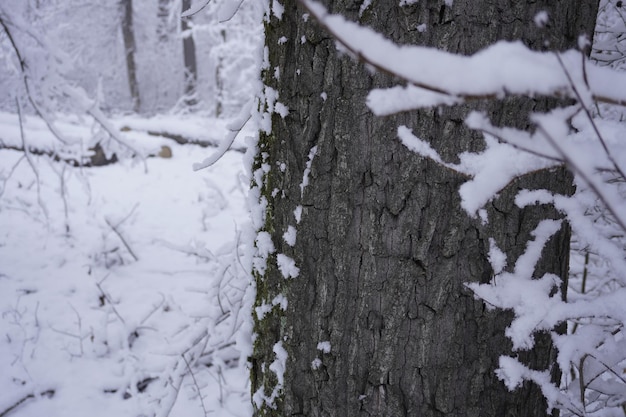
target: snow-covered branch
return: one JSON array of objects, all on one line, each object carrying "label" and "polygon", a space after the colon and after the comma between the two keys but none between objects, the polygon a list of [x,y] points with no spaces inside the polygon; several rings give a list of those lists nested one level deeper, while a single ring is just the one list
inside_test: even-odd
[{"label": "snow-covered branch", "polygon": [[398,45],[370,29],[347,20],[343,16],[330,14],[321,4],[311,0],[300,1],[326,30],[348,51],[360,60],[385,73],[391,74],[406,81],[410,86],[373,90],[369,95],[367,104],[376,115],[385,115],[420,108],[448,105],[475,100],[496,99],[511,95],[536,96],[552,96],[562,98],[577,98],[572,85],[558,60],[566,66],[575,85],[585,85],[586,76],[593,99],[598,102],[626,105],[626,75],[618,73],[608,68],[586,63],[586,75],[582,67],[583,58],[581,52],[572,50],[560,54],[532,51],[520,42],[500,41],[471,56],[457,55],[433,48],[410,45]]}]

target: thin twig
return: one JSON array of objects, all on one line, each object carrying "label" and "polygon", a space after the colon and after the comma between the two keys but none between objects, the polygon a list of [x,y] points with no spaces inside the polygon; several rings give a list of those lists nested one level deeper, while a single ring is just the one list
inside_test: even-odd
[{"label": "thin twig", "polygon": [[564,162],[563,159],[557,158],[523,146],[518,143],[513,143],[501,135],[489,130],[485,128],[479,128],[477,129],[472,129],[478,131],[484,134],[488,134],[496,138],[502,142],[504,142],[508,144],[514,148],[541,158],[544,158],[555,162],[562,163]]},{"label": "thin twig", "polygon": [[13,165],[9,171],[8,175],[3,179],[3,184],[1,189],[0,190],[0,199],[4,193],[6,189],[8,180],[9,180],[15,171],[18,166],[21,162],[21,161],[25,159],[25,155],[21,155],[17,162]]},{"label": "thin twig", "polygon": [[608,211],[611,213],[622,230],[626,232],[626,223],[620,218],[618,210],[614,207],[605,194],[592,179],[587,174],[583,169],[579,167],[561,146],[558,142],[544,127],[540,122],[538,128],[550,142],[554,149],[562,155],[563,159],[568,165],[571,168],[585,181],[592,190],[604,204]]},{"label": "thin twig", "polygon": [[[595,121],[585,103],[569,72],[563,62],[559,53],[555,53],[555,54],[561,67],[565,74],[571,87],[574,92],[579,103],[586,115],[608,158],[622,177],[626,179],[626,175],[617,162],[610,151]],[[585,75],[585,83],[587,81]],[[589,86],[587,83],[587,87],[589,90]]]},{"label": "thin twig", "polygon": [[198,393],[198,395],[203,411],[205,417],[208,416],[208,412],[206,408],[204,403],[202,394],[194,373],[191,368],[189,363],[185,357],[183,353],[182,357],[191,376],[194,384]]},{"label": "thin twig", "polygon": [[105,298],[108,302],[116,316],[117,316],[124,326],[126,326],[126,323],[115,307],[115,306],[112,300],[102,287],[99,282],[96,282],[96,285],[100,291],[102,296],[106,297]]},{"label": "thin twig", "polygon": [[161,302],[154,306],[153,305],[154,308],[140,321],[140,325],[143,324],[165,303],[165,297],[161,292],[160,294],[162,298]]},{"label": "thin twig", "polygon": [[135,261],[138,261],[139,259],[127,242],[124,238],[121,233],[117,228],[116,225],[114,225],[110,222],[108,218],[104,218],[106,223],[113,231],[118,237],[132,257],[133,257]]},{"label": "thin twig", "polygon": [[37,193],[37,197],[38,203],[44,214],[46,218],[49,218],[47,209],[41,198],[41,192],[40,179],[39,172],[30,154],[26,140],[23,126],[23,122],[21,108],[21,104],[18,97],[16,99],[16,103],[17,107],[20,132],[22,143],[24,150],[24,155],[30,166],[36,178]]},{"label": "thin twig", "polygon": [[[37,395],[34,393],[30,393],[20,399],[15,403],[6,409],[0,412],[0,417],[4,417],[6,416],[19,406],[25,402],[30,399],[34,399]],[[55,389],[50,389],[39,393],[37,396],[44,397],[52,398],[55,393]]]}]

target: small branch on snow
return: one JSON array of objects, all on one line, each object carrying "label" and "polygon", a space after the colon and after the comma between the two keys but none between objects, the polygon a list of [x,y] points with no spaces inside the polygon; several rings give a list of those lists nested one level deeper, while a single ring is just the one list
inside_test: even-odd
[{"label": "small branch on snow", "polygon": [[52,398],[55,393],[55,389],[48,389],[50,390],[43,391],[38,394],[30,393],[20,399],[15,403],[9,407],[4,410],[0,412],[0,417],[5,417],[14,410],[29,399],[33,399],[37,397],[43,397]]},{"label": "small branch on snow", "polygon": [[10,179],[17,168],[21,162],[21,161],[25,159],[25,155],[22,155],[10,169],[8,174],[3,180],[2,188],[0,190],[0,199],[4,193],[6,189],[8,180]]},{"label": "small branch on snow", "polygon": [[115,306],[112,300],[108,294],[102,287],[100,282],[96,282],[96,287],[100,290],[101,294],[108,302],[116,316],[117,316],[123,325],[126,326],[126,323],[122,316],[119,313],[115,307]]},{"label": "small branch on snow", "polygon": [[107,218],[105,216],[105,221],[106,223],[118,237],[132,257],[133,257],[135,261],[138,261],[139,259],[125,239],[117,227],[125,221],[132,213],[137,206],[136,204],[135,206],[129,215],[115,225]]},{"label": "small branch on snow", "polygon": [[195,377],[195,375],[192,369],[191,368],[189,363],[183,353],[182,357],[191,376],[193,381],[194,385],[196,388],[202,409],[205,417],[208,416],[208,412],[206,408],[204,403],[202,394],[198,383]]}]

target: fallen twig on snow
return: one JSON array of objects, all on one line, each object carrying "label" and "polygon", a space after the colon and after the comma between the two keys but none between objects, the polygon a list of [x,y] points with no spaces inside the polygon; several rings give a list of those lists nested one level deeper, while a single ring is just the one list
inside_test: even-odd
[{"label": "fallen twig on snow", "polygon": [[55,389],[50,389],[40,393],[37,395],[34,393],[30,393],[20,399],[15,403],[6,409],[0,412],[0,417],[5,417],[14,410],[29,399],[33,399],[37,397],[43,397],[52,398],[55,393]]}]

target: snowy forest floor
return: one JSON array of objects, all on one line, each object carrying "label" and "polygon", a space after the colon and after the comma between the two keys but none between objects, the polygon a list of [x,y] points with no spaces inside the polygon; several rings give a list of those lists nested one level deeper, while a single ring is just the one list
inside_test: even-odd
[{"label": "snowy forest floor", "polygon": [[[216,323],[215,285],[232,285],[240,293],[236,280],[229,284],[221,278],[229,272],[223,261],[238,251],[240,232],[248,220],[244,202],[247,183],[242,177],[242,143],[211,168],[195,173],[190,166],[210,155],[214,149],[183,144],[144,133],[166,129],[171,133],[217,140],[226,133],[225,122],[198,117],[142,119],[135,117],[112,119],[118,129],[125,127],[134,146],[154,155],[163,144],[172,148],[172,158],[122,158],[116,163],[95,168],[74,167],[51,158],[7,149],[0,150],[0,417],[49,416],[133,417],[145,415],[194,416],[250,416],[248,373],[228,339],[211,354],[203,332]],[[38,119],[30,118],[24,124],[24,138],[39,148],[54,147],[55,140]],[[17,146],[22,141],[17,115],[0,112],[0,144]],[[67,119],[59,125],[68,135],[91,137],[93,132],[91,121]],[[183,355],[199,343],[205,343],[192,364]]]}]

